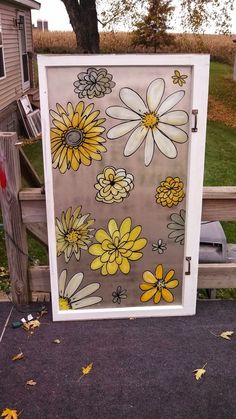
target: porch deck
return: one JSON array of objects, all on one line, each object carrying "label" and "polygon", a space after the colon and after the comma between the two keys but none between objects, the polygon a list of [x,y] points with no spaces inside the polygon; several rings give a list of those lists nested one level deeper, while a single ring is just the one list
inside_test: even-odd
[{"label": "porch deck", "polygon": [[[70,418],[95,419],[153,419],[212,419],[236,418],[236,335],[230,341],[214,336],[211,332],[217,334],[227,330],[236,331],[236,301],[198,301],[196,316],[188,317],[66,322],[55,323],[51,321],[50,306],[49,314],[42,317],[40,327],[31,335],[22,329],[12,329],[11,323],[27,314],[13,310],[1,343],[1,359],[0,363],[1,383],[0,412],[6,407],[17,409],[22,419],[66,419]],[[0,303],[0,329],[2,330],[11,309],[11,303]],[[192,371],[206,364],[206,374],[197,382]],[[81,367],[87,365],[93,361],[93,368],[89,374],[81,379]],[[11,357],[20,351],[24,352],[24,359],[13,362]],[[35,380],[38,385],[31,387],[24,385],[29,378]],[[60,339],[60,344],[53,343],[53,339]],[[34,309],[32,304],[29,311]]]}]

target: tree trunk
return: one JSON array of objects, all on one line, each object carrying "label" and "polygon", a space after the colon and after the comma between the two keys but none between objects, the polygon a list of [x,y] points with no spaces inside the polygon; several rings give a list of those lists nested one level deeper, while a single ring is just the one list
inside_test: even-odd
[{"label": "tree trunk", "polygon": [[71,24],[76,36],[77,48],[78,53],[99,53],[99,37],[97,19],[96,0],[62,0],[65,6],[70,19]]}]

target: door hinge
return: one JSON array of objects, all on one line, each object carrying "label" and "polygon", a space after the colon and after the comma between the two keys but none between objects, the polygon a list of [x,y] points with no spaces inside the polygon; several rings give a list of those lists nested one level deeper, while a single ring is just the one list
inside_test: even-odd
[{"label": "door hinge", "polygon": [[188,262],[188,269],[185,273],[185,275],[191,275],[191,257],[186,257],[186,261]]},{"label": "door hinge", "polygon": [[193,132],[198,132],[198,126],[197,128],[198,120],[197,116],[198,114],[198,109],[194,109],[193,108],[192,113],[194,116],[194,127],[190,130]]}]

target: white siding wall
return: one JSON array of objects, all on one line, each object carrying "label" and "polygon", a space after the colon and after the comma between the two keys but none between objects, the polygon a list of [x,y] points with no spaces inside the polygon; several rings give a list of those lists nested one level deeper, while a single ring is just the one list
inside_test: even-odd
[{"label": "white siding wall", "polygon": [[[12,5],[7,2],[0,2],[0,15],[2,26],[2,30],[4,53],[5,60],[6,78],[1,80],[0,81],[0,110],[4,109],[8,105],[18,98],[23,93],[22,88],[19,47],[19,30],[13,26],[13,21],[17,16],[17,9]],[[27,39],[27,51],[32,51],[31,13],[29,9],[20,9],[20,11],[24,12],[25,16]]]}]

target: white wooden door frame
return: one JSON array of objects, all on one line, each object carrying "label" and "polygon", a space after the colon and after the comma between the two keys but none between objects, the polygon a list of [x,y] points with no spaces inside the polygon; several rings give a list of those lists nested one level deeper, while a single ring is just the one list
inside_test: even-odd
[{"label": "white wooden door frame", "polygon": [[27,39],[26,26],[25,13],[21,11],[18,11],[17,14],[17,20],[21,17],[19,16],[23,16],[24,20],[24,25],[23,29],[18,29],[19,48],[20,58],[21,77],[22,83],[22,88],[23,92],[24,92],[30,88],[30,79],[29,64],[29,60],[27,55],[27,58],[28,76],[28,81],[24,82],[24,73],[22,57],[23,55],[21,37],[21,30],[24,30],[25,34],[26,50],[26,54],[27,52]]},{"label": "white wooden door frame", "polygon": [[[175,54],[173,55],[113,55],[81,56],[38,56],[39,71],[40,98],[42,113],[42,124],[44,155],[44,168],[46,187],[48,235],[50,237],[49,244],[51,287],[52,295],[53,319],[57,321],[62,320],[79,320],[113,318],[141,317],[195,315],[198,274],[198,262],[202,203],[205,145],[207,114],[209,67],[209,55],[181,55]],[[189,134],[188,184],[186,194],[186,211],[188,215],[185,228],[186,238],[184,249],[184,260],[191,255],[191,275],[186,275],[188,264],[187,260],[183,265],[182,304],[167,306],[139,306],[133,307],[89,309],[60,311],[58,304],[58,282],[56,248],[55,229],[55,215],[53,195],[53,182],[50,143],[50,127],[48,95],[50,90],[47,81],[47,69],[51,67],[105,66],[109,67],[116,66],[143,66],[192,66],[192,93],[190,113]],[[195,117],[191,113],[192,109],[198,109],[198,131],[193,133],[191,129],[194,125]]]}]

